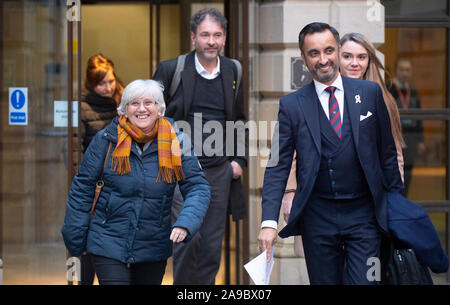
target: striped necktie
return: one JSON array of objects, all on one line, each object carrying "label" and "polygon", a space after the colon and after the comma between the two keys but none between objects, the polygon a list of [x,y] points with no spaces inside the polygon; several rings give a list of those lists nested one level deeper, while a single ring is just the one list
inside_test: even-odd
[{"label": "striped necktie", "polygon": [[342,134],[341,132],[342,122],[341,124],[340,112],[338,102],[336,98],[334,93],[335,93],[336,88],[332,86],[330,86],[325,89],[329,94],[329,119],[332,127],[340,139]]}]

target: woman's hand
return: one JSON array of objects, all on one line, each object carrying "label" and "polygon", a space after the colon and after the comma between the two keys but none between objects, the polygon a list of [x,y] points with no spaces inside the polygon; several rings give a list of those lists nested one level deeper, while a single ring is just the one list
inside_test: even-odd
[{"label": "woman's hand", "polygon": [[174,242],[172,243],[179,243],[183,241],[187,236],[188,235],[188,231],[186,229],[179,227],[174,227],[170,236],[170,240]]}]

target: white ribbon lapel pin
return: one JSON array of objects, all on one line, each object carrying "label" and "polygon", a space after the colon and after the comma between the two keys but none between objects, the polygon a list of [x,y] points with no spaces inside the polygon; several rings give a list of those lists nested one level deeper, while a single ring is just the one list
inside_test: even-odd
[{"label": "white ribbon lapel pin", "polygon": [[361,100],[360,95],[355,95],[355,103],[361,103]]}]

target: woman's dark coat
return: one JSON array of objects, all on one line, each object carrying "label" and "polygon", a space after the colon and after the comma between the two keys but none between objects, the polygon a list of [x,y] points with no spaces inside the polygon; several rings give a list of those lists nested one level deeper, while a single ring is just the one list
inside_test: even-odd
[{"label": "woman's dark coat", "polygon": [[115,100],[109,97],[104,97],[94,92],[89,92],[84,98],[81,103],[80,120],[80,134],[82,141],[82,145],[83,153],[85,153],[89,144],[97,133],[99,131],[107,127],[117,115],[117,106]]},{"label": "woman's dark coat", "polygon": [[[117,118],[110,125],[96,135],[87,150],[78,173],[74,178],[69,194],[62,233],[66,247],[72,256],[79,256],[86,250],[90,253],[118,260],[124,263],[131,263],[166,260],[172,253],[172,242],[169,238],[173,227],[182,227],[187,229],[189,233],[186,242],[198,231],[210,202],[210,188],[197,159],[193,154],[192,148],[188,146],[187,153],[183,152],[182,167],[186,178],[178,183],[185,200],[182,210],[176,222],[171,226],[171,205],[176,183],[156,182],[158,174],[158,155],[156,138],[140,156],[134,140],[130,155],[131,173],[121,176],[111,170],[111,151],[104,174],[105,185],[98,200],[94,216],[91,221],[89,213],[94,194],[96,180],[100,176],[109,142],[117,143]],[[178,133],[178,139],[184,138],[184,134]]]}]

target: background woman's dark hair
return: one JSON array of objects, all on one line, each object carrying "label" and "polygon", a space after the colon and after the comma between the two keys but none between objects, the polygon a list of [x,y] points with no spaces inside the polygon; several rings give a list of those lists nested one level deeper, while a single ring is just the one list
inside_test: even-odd
[{"label": "background woman's dark hair", "polygon": [[299,47],[302,53],[303,53],[303,48],[304,44],[305,36],[311,34],[325,32],[323,31],[329,30],[333,35],[336,41],[336,42],[338,46],[340,40],[338,31],[327,23],[315,22],[314,22],[307,25],[303,28],[299,34]]},{"label": "background woman's dark hair", "polygon": [[191,19],[190,24],[190,31],[195,34],[197,34],[197,28],[200,23],[207,17],[205,16],[210,16],[211,18],[220,24],[223,29],[225,34],[227,31],[227,19],[223,16],[221,12],[214,8],[205,8],[196,13]]},{"label": "background woman's dark hair", "polygon": [[115,72],[114,67],[114,63],[109,59],[100,53],[90,57],[87,64],[86,77],[85,84],[85,88],[90,91],[94,91],[94,89],[104,78],[109,71],[112,71],[115,78],[116,84],[116,89],[113,94],[113,98],[116,102],[117,105],[119,105],[121,96],[124,89],[124,86],[122,82],[118,77]]}]

